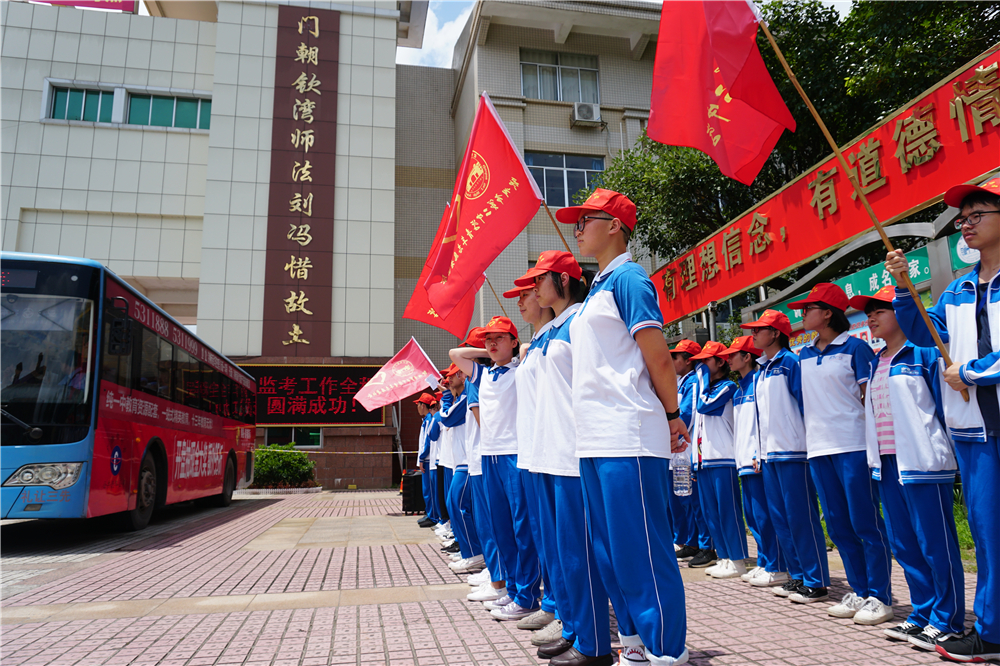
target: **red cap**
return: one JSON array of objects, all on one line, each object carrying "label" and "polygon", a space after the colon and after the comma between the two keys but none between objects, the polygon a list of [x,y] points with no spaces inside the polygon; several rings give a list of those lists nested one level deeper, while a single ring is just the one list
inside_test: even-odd
[{"label": "red cap", "polygon": [[413,401],[416,405],[421,403],[430,406],[438,402],[438,401],[434,396],[424,393],[419,396],[419,398]]},{"label": "red cap", "polygon": [[895,287],[891,286],[885,286],[880,289],[872,296],[866,296],[860,295],[852,297],[849,302],[850,306],[860,311],[864,311],[870,301],[874,300],[891,303],[895,296]]},{"label": "red cap", "polygon": [[486,326],[480,329],[483,336],[489,333],[508,333],[518,340],[518,331],[509,318],[501,316],[494,316]]},{"label": "red cap", "polygon": [[633,230],[636,224],[636,206],[628,197],[617,192],[601,188],[597,188],[582,205],[560,208],[555,214],[558,221],[565,224],[575,224],[578,220],[580,213],[584,211],[603,211],[620,220],[629,230]]},{"label": "red cap", "polygon": [[471,329],[466,339],[460,346],[467,346],[479,348],[484,348],[483,335],[483,329],[480,327],[476,327]]},{"label": "red cap", "polygon": [[793,302],[788,304],[789,309],[799,310],[804,305],[808,303],[815,303],[820,302],[842,311],[846,311],[849,306],[849,300],[843,289],[836,285],[831,283],[818,283],[812,287],[807,297],[803,300]]},{"label": "red cap", "polygon": [[707,341],[701,352],[691,357],[691,360],[704,360],[713,357],[726,357],[726,346],[721,343],[714,341]]},{"label": "red cap", "polygon": [[791,336],[792,331],[789,319],[786,314],[770,309],[765,310],[757,321],[741,324],[741,328],[748,329],[772,327],[783,333],[787,336]]},{"label": "red cap", "polygon": [[762,350],[758,349],[753,345],[752,336],[748,335],[735,338],[730,346],[723,352],[730,355],[739,352],[748,352],[757,356],[762,355]]},{"label": "red cap", "polygon": [[701,345],[689,339],[683,339],[678,342],[674,348],[670,350],[670,353],[675,353],[684,352],[691,353],[692,355],[700,353],[702,349]]},{"label": "red cap", "polygon": [[957,185],[948,189],[944,196],[944,202],[949,206],[957,208],[961,208],[963,200],[970,194],[974,192],[981,192],[990,194],[1000,196],[1000,176],[996,176],[986,181],[978,186],[966,184]]},{"label": "red cap", "polygon": [[445,371],[444,370],[443,377],[448,378],[459,372],[459,369],[455,363],[451,363]]},{"label": "red cap", "polygon": [[441,402],[440,401],[443,396],[443,391],[439,390],[434,393],[434,396],[437,402]]},{"label": "red cap", "polygon": [[515,280],[515,284],[520,287],[529,286],[534,287],[536,277],[544,275],[549,272],[566,273],[572,278],[579,280],[582,276],[582,269],[573,255],[566,251],[545,251],[540,254],[536,266],[528,270],[525,275]]},{"label": "red cap", "polygon": [[527,291],[532,291],[534,286],[533,282],[529,285],[519,286],[515,286],[515,288],[504,292],[502,295],[506,298],[519,298],[521,294]]}]

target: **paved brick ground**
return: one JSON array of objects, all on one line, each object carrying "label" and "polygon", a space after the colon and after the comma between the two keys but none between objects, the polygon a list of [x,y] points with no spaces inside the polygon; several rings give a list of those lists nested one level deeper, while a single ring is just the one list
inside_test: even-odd
[{"label": "paved brick ground", "polygon": [[[342,494],[241,501],[226,510],[176,509],[141,534],[121,535],[93,530],[86,523],[43,538],[22,539],[23,535],[45,534],[37,525],[4,525],[1,543],[5,608],[42,607],[52,604],[255,594],[268,598],[278,593],[380,588],[383,595],[410,587],[460,582],[460,578],[449,572],[435,543],[333,548],[293,548],[251,551],[243,547],[285,519],[377,515],[408,526],[413,517],[392,517],[400,502],[394,493],[360,498]],[[5,665],[212,666],[435,665],[508,666],[543,663],[535,657],[528,632],[517,630],[513,623],[495,623],[479,604],[455,600],[240,612],[32,622],[3,621],[0,658]],[[881,627],[867,628],[826,616],[827,602],[803,607],[737,581],[716,581],[692,571],[685,588],[692,665],[932,664],[942,663],[936,655],[883,639]],[[892,574],[898,619],[909,613],[907,589],[898,565]],[[831,601],[846,592],[842,571],[834,571]],[[975,574],[966,575],[967,608],[971,608]]]}]

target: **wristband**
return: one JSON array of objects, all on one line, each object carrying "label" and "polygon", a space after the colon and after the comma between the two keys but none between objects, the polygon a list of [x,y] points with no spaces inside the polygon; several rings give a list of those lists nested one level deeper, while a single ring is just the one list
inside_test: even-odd
[{"label": "wristband", "polygon": [[679,409],[672,412],[670,412],[666,414],[668,421],[673,420],[680,418],[681,413]]}]

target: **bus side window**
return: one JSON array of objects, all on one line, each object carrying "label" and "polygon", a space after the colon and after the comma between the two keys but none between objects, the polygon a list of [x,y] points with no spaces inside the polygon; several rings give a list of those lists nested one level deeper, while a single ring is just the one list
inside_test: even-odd
[{"label": "bus side window", "polygon": [[148,328],[142,327],[141,332],[141,344],[139,366],[139,373],[136,379],[136,388],[148,394],[155,395],[159,394],[159,362],[160,358],[159,337]]},{"label": "bus side window", "polygon": [[174,396],[172,376],[172,370],[174,347],[168,340],[159,337],[158,387],[158,397],[168,400],[174,400]]},{"label": "bus side window", "polygon": [[[131,355],[112,355],[106,351],[102,356],[102,371],[101,376],[102,380],[127,388],[131,387],[131,380],[132,360]],[[110,342],[110,338],[112,325],[111,321],[106,321],[104,328],[104,339]]]},{"label": "bus side window", "polygon": [[175,352],[175,375],[174,379],[175,393],[175,402],[190,408],[200,409],[199,386],[199,379],[197,375],[197,364],[193,362],[191,356],[184,350],[177,348]]}]

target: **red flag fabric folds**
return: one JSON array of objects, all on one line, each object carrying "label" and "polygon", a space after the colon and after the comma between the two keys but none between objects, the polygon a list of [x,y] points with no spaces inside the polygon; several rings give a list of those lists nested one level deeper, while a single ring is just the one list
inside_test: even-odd
[{"label": "red flag fabric folds", "polygon": [[648,136],[664,144],[694,147],[709,155],[718,165],[723,174],[749,185],[757,175],[773,149],[784,129],[795,130],[795,122],[771,79],[756,44],[757,23],[760,19],[755,7],[747,0],[704,1],[671,1],[663,4],[654,70]]},{"label": "red flag fabric folds", "polygon": [[480,275],[478,279],[446,316],[440,315],[430,302],[425,284],[431,272],[433,259],[437,254],[450,217],[450,206],[446,208],[432,244],[430,253],[425,263],[413,293],[403,313],[403,318],[420,321],[447,331],[461,339],[466,335],[475,307],[475,298],[486,277]]},{"label": "red flag fabric folds", "polygon": [[440,316],[447,317],[500,254],[528,224],[541,204],[542,194],[487,95],[483,92],[472,128],[469,141],[455,185],[450,203],[446,228],[440,243],[430,257],[432,264],[431,274],[424,283],[431,303]]},{"label": "red flag fabric folds", "polygon": [[439,377],[440,373],[415,339],[411,337],[410,341],[363,386],[353,398],[369,411],[395,402],[427,387],[425,380],[427,376],[433,374]]}]

